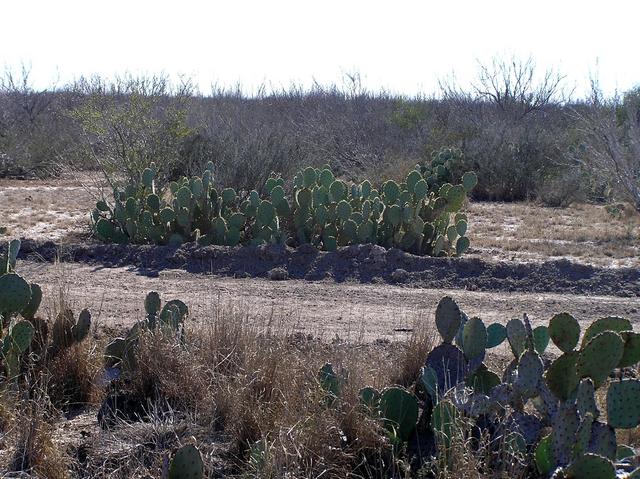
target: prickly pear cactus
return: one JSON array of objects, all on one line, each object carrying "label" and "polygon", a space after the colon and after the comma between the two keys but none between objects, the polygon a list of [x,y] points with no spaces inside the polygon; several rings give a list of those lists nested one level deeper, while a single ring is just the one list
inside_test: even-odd
[{"label": "prickly pear cactus", "polygon": [[461,311],[457,304],[452,298],[447,296],[441,299],[436,310],[436,326],[441,336],[444,343],[452,343],[461,325]]},{"label": "prickly pear cactus", "polygon": [[177,450],[173,459],[170,464],[169,471],[169,479],[200,479],[204,478],[204,464],[199,450],[194,445],[186,445]]},{"label": "prickly pear cactus", "polygon": [[19,313],[27,307],[31,299],[31,286],[22,277],[14,273],[9,273],[4,275],[0,276],[0,312],[3,316],[15,314]]},{"label": "prickly pear cactus", "polygon": [[552,317],[549,324],[549,334],[554,344],[562,351],[566,353],[573,350],[577,346],[580,334],[580,326],[576,319],[568,313],[561,313]]},{"label": "prickly pear cactus", "polygon": [[629,429],[640,425],[640,381],[628,379],[611,383],[607,392],[607,408],[608,424],[615,428]]},{"label": "prickly pear cactus", "polygon": [[595,386],[598,387],[607,379],[612,370],[616,368],[622,358],[624,350],[624,342],[619,334],[610,331],[606,331],[599,334],[589,341],[581,350],[576,365],[577,375],[582,378],[589,377],[593,380]]},{"label": "prickly pear cactus", "polygon": [[391,434],[393,438],[400,442],[406,442],[415,428],[418,418],[419,411],[417,400],[414,395],[403,388],[394,386],[383,390],[379,402],[380,414],[387,429]]}]

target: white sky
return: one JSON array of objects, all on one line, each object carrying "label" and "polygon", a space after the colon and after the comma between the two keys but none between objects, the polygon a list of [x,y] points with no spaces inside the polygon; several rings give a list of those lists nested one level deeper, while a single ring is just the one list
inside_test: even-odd
[{"label": "white sky", "polygon": [[279,88],[297,82],[308,86],[315,80],[322,84],[341,83],[345,72],[360,72],[365,87],[409,94],[435,92],[438,80],[454,73],[461,84],[469,83],[477,70],[477,61],[489,61],[493,56],[533,58],[541,69],[552,67],[567,76],[567,85],[583,92],[590,73],[597,71],[603,88],[609,93],[640,84],[640,3],[636,0],[580,1],[567,0],[377,1],[238,0],[234,1],[60,0],[0,0],[0,66],[30,65],[36,88],[48,85],[56,79],[60,84],[80,75],[95,73],[106,76],[124,72],[182,74],[193,78],[205,94],[213,81],[227,86],[239,82],[249,91],[262,83]]}]

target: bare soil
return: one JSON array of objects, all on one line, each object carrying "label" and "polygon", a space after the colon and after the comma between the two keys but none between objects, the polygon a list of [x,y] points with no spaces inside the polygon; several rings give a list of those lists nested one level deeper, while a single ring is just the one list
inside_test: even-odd
[{"label": "bare soil", "polygon": [[435,307],[442,296],[451,295],[470,316],[478,316],[489,322],[505,322],[526,312],[534,323],[548,321],[553,314],[565,311],[572,312],[580,321],[588,322],[607,315],[619,315],[640,323],[640,296],[627,298],[584,294],[535,293],[494,291],[486,292],[453,289],[410,287],[387,284],[362,284],[351,282],[337,283],[333,280],[313,281],[298,280],[276,281],[258,278],[235,278],[196,273],[175,269],[163,270],[152,276],[131,267],[105,267],[80,263],[60,263],[53,265],[48,262],[20,261],[20,273],[44,285],[46,297],[54,297],[61,288],[77,309],[85,307],[91,308],[98,325],[126,327],[144,316],[143,300],[148,291],[159,291],[165,300],[180,298],[190,306],[192,320],[205,322],[230,309],[246,312],[247,320],[259,327],[280,328],[287,332],[302,332],[330,340],[336,337],[356,342],[380,339],[401,340],[415,327],[417,321],[433,321]]},{"label": "bare soil", "polygon": [[[103,325],[123,326],[142,314],[144,294],[154,289],[167,298],[179,297],[192,307],[192,317],[204,322],[225,308],[244,309],[254,322],[323,336],[371,340],[379,338],[401,339],[416,321],[431,321],[436,302],[444,295],[452,295],[470,315],[477,315],[488,321],[506,321],[525,312],[535,321],[547,320],[555,313],[567,310],[584,322],[606,315],[618,315],[640,321],[640,251],[632,217],[627,223],[610,219],[603,207],[586,204],[560,210],[525,204],[494,204],[472,203],[468,205],[473,250],[462,259],[422,258],[369,245],[349,247],[334,253],[317,252],[311,248],[200,248],[189,244],[177,249],[167,247],[100,245],[88,233],[88,214],[99,191],[99,183],[87,179],[52,182],[0,180],[0,227],[7,227],[6,237],[23,237],[20,272],[52,293],[65,287],[79,307],[90,307]],[[275,268],[280,274],[290,278],[285,281],[266,280]]]}]

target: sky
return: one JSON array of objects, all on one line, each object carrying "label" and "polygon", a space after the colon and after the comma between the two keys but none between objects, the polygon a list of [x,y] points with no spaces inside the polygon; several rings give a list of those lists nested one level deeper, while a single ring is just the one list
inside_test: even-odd
[{"label": "sky", "polygon": [[436,93],[439,80],[454,77],[463,88],[475,80],[480,63],[490,63],[493,58],[533,58],[540,73],[551,68],[565,76],[565,88],[579,96],[586,91],[590,76],[597,75],[604,92],[624,91],[640,83],[638,27],[640,4],[637,0],[580,1],[566,0],[387,1],[327,0],[313,2],[305,0],[166,1],[128,0],[0,0],[0,66],[18,69],[22,63],[31,69],[31,78],[36,89],[64,83],[82,75],[155,74],[190,77],[205,95],[213,83],[223,86],[241,85],[250,94],[261,85],[276,89],[286,88],[293,83],[307,87],[314,83],[342,85],[347,74],[359,73],[363,88],[409,95]]}]

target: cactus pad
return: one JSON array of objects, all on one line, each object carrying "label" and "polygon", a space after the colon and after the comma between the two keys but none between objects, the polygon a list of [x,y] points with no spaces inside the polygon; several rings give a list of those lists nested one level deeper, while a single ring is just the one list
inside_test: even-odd
[{"label": "cactus pad", "polygon": [[587,414],[591,414],[594,418],[598,418],[599,414],[595,398],[595,388],[593,382],[590,378],[584,378],[579,383],[576,395],[576,405],[580,416],[584,418]]},{"label": "cactus pad", "polygon": [[463,353],[460,349],[453,345],[445,343],[433,349],[427,356],[425,366],[431,368],[435,371],[437,378],[438,392],[443,393],[452,388],[464,380],[468,372],[468,365]]},{"label": "cactus pad", "polygon": [[14,324],[10,329],[9,336],[11,339],[11,349],[15,351],[17,354],[21,354],[26,351],[31,343],[35,331],[33,326],[29,321],[21,320]]},{"label": "cactus pad", "polygon": [[507,324],[506,329],[508,342],[515,357],[519,358],[526,348],[527,336],[525,325],[520,319],[512,319]]},{"label": "cactus pad", "polygon": [[533,331],[533,337],[535,350],[538,354],[542,355],[545,351],[549,343],[550,338],[548,328],[545,326],[537,326]]},{"label": "cactus pad", "polygon": [[463,350],[466,357],[468,360],[484,357],[487,341],[487,332],[484,324],[480,318],[471,318],[465,323],[463,330]]},{"label": "cactus pad", "polygon": [[615,479],[616,475],[615,468],[611,461],[601,456],[594,454],[585,454],[576,459],[567,470],[567,475],[568,479]]},{"label": "cactus pad", "polygon": [[519,433],[524,439],[527,445],[533,445],[537,443],[543,429],[543,425],[540,419],[536,416],[532,414],[527,414],[517,411],[513,411],[505,420],[504,424],[507,431],[511,431]]},{"label": "cactus pad", "polygon": [[169,467],[169,479],[200,479],[204,478],[204,464],[199,450],[194,445],[187,445],[178,449]]},{"label": "cactus pad", "polygon": [[341,378],[336,374],[331,363],[326,363],[319,371],[318,376],[318,380],[322,389],[333,398],[336,398],[340,395],[342,384]]},{"label": "cactus pad", "polygon": [[523,353],[518,362],[517,377],[514,385],[523,397],[528,398],[535,396],[537,392],[538,386],[544,371],[543,363],[537,353],[528,350]]},{"label": "cactus pad", "polygon": [[380,397],[380,392],[372,387],[368,386],[363,388],[359,390],[359,398],[361,405],[365,408],[366,412],[371,413],[377,411],[379,407]]},{"label": "cactus pad", "polygon": [[161,306],[161,301],[160,296],[157,292],[153,291],[148,293],[145,299],[144,305],[147,315],[157,316],[160,310]]},{"label": "cactus pad", "polygon": [[443,391],[438,391],[438,376],[436,372],[433,368],[429,367],[422,367],[420,377],[420,383],[422,387],[432,399],[433,403],[437,403],[439,399],[440,395]]},{"label": "cactus pad", "polygon": [[35,283],[31,283],[30,287],[31,289],[31,297],[27,307],[22,310],[21,315],[26,319],[33,319],[37,313],[42,300],[42,290],[40,286]]},{"label": "cactus pad", "polygon": [[623,355],[618,366],[620,368],[633,366],[640,362],[640,334],[630,331],[622,331],[620,334],[624,342],[624,350]]},{"label": "cactus pad", "polygon": [[575,406],[565,402],[558,411],[554,421],[552,435],[552,447],[555,461],[559,466],[567,465],[571,460],[572,452],[580,422]]},{"label": "cactus pad", "polygon": [[596,421],[591,425],[591,433],[589,441],[585,452],[597,454],[612,460],[615,459],[617,447],[616,436],[614,428],[612,426]]},{"label": "cactus pad", "polygon": [[586,330],[580,346],[584,348],[588,343],[592,339],[599,334],[606,331],[610,331],[619,333],[623,331],[632,331],[633,329],[630,321],[626,319],[618,317],[604,317],[606,318],[601,318],[593,322]]},{"label": "cactus pad", "polygon": [[444,343],[451,343],[458,332],[461,322],[461,312],[457,304],[451,297],[445,296],[439,301],[436,311],[436,326],[441,336]]},{"label": "cactus pad", "polygon": [[494,323],[487,327],[487,348],[493,348],[499,345],[505,340],[507,336],[507,332],[505,327],[501,324],[497,323]]},{"label": "cactus pad", "polygon": [[31,298],[31,289],[29,284],[20,276],[14,273],[11,273],[0,276],[0,313],[7,313],[11,314],[20,312],[28,306]]},{"label": "cactus pad", "polygon": [[88,309],[83,309],[80,313],[78,317],[77,323],[73,326],[72,331],[73,336],[75,342],[80,342],[84,340],[87,336],[90,330],[91,324],[91,315]]},{"label": "cactus pad", "polygon": [[562,351],[566,353],[574,349],[578,343],[580,332],[580,327],[578,322],[574,317],[567,313],[561,313],[552,317],[549,324],[549,334],[554,344]]},{"label": "cactus pad", "polygon": [[487,395],[487,397],[493,388],[501,383],[500,377],[495,373],[487,369],[485,365],[481,366],[472,374],[466,379],[465,384],[473,389],[475,393]]},{"label": "cactus pad", "polygon": [[569,351],[571,352],[565,353],[555,360],[547,370],[545,374],[545,381],[552,394],[560,400],[565,401],[570,397],[580,382],[576,372],[576,366],[579,356],[578,351]]},{"label": "cactus pad", "polygon": [[550,475],[554,467],[554,460],[552,447],[551,434],[543,438],[538,444],[535,450],[535,459],[536,467],[540,475],[544,477]]},{"label": "cactus pad", "polygon": [[640,425],[640,380],[623,380],[611,383],[607,392],[607,410],[608,422],[612,427],[617,428],[629,429]]},{"label": "cactus pad", "polygon": [[576,366],[578,377],[588,377],[592,378],[595,386],[598,387],[605,381],[614,368],[616,368],[622,357],[624,350],[624,343],[619,334],[609,331],[605,331],[592,339],[580,352]]},{"label": "cactus pad", "polygon": [[410,393],[403,388],[394,386],[384,389],[380,398],[380,413],[388,430],[393,431],[395,436],[402,441],[406,442],[416,426],[419,412],[417,400],[414,395]]}]

